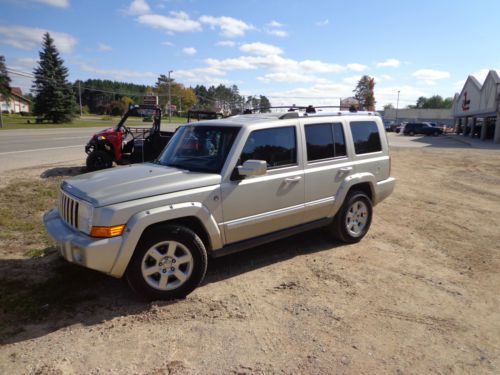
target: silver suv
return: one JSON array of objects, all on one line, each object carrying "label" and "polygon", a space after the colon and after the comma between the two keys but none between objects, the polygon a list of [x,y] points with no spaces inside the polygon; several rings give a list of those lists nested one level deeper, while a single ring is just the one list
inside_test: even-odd
[{"label": "silver suv", "polygon": [[139,164],[86,174],[66,180],[61,185],[58,207],[45,214],[44,222],[48,232],[58,245],[62,256],[68,261],[118,277],[125,276],[132,288],[149,299],[173,299],[185,296],[195,289],[204,278],[207,266],[207,256],[217,257],[239,251],[317,227],[327,227],[336,238],[347,243],[356,243],[366,235],[372,220],[373,208],[393,191],[395,179],[390,176],[390,156],[382,120],[378,115],[368,112],[321,112],[313,113],[290,112],[286,113],[249,114],[181,126],[155,163]]}]

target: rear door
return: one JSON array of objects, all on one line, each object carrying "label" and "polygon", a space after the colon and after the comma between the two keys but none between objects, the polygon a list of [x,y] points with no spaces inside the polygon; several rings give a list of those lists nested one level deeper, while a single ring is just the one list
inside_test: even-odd
[{"label": "rear door", "polygon": [[319,119],[314,119],[314,121],[308,120],[304,120],[304,129],[306,154],[304,158],[306,186],[305,187],[305,212],[304,216],[306,221],[314,221],[331,215],[336,194],[342,182],[351,172],[352,168],[349,164],[348,151],[347,153],[344,123],[340,118],[333,121],[327,121]]}]

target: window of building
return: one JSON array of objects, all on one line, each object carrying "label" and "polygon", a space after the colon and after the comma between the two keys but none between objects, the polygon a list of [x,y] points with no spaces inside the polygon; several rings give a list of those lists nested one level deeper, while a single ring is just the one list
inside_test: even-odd
[{"label": "window of building", "polygon": [[354,144],[356,154],[362,154],[376,152],[381,151],[382,149],[379,132],[377,125],[374,121],[354,121],[350,122],[350,126]]},{"label": "window of building", "polygon": [[295,127],[282,127],[277,128],[258,130],[251,133],[245,145],[241,155],[241,164],[248,160],[266,160],[268,169],[296,164],[297,160],[296,138]]}]

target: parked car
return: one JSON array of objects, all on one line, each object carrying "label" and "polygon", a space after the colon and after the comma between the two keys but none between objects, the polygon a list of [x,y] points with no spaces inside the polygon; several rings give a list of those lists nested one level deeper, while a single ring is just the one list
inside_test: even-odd
[{"label": "parked car", "polygon": [[430,135],[437,136],[443,134],[443,130],[437,127],[432,126],[428,123],[408,123],[404,128],[403,133],[404,135],[408,135],[412,136],[417,134]]},{"label": "parked car", "polygon": [[219,257],[315,228],[324,227],[336,238],[345,243],[357,243],[368,233],[373,217],[373,207],[389,196],[394,189],[395,180],[391,175],[389,149],[381,118],[372,112],[325,112],[309,113],[293,111],[284,113],[246,114],[223,119],[190,123],[180,127],[157,160],[152,163],[136,164],[85,174],[65,180],[60,187],[58,207],[45,214],[44,223],[49,234],[58,245],[60,254],[68,261],[117,277],[124,276],[135,291],[150,299],[174,299],[186,296],[201,283],[206,273],[208,256]]}]

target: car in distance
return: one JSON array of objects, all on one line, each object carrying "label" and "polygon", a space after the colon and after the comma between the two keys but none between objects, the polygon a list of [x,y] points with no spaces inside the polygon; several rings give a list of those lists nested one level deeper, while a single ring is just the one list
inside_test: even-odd
[{"label": "car in distance", "polygon": [[390,174],[390,160],[388,144],[381,118],[372,112],[304,112],[295,110],[287,113],[246,114],[223,119],[191,123],[181,126],[155,162],[125,166],[81,175],[66,180],[61,184],[58,207],[44,214],[44,224],[50,236],[56,241],[61,255],[68,261],[117,277],[124,276],[135,291],[149,299],[174,299],[184,297],[196,288],[205,276],[208,256],[217,257],[239,251],[318,227],[326,227],[334,237],[346,243],[356,243],[365,236],[371,225],[374,206],[390,195],[394,188],[395,180]]},{"label": "car in distance", "polygon": [[404,135],[409,135],[411,136],[419,134],[437,136],[443,134],[443,130],[439,128],[435,127],[428,123],[409,123],[405,125],[403,132]]}]

